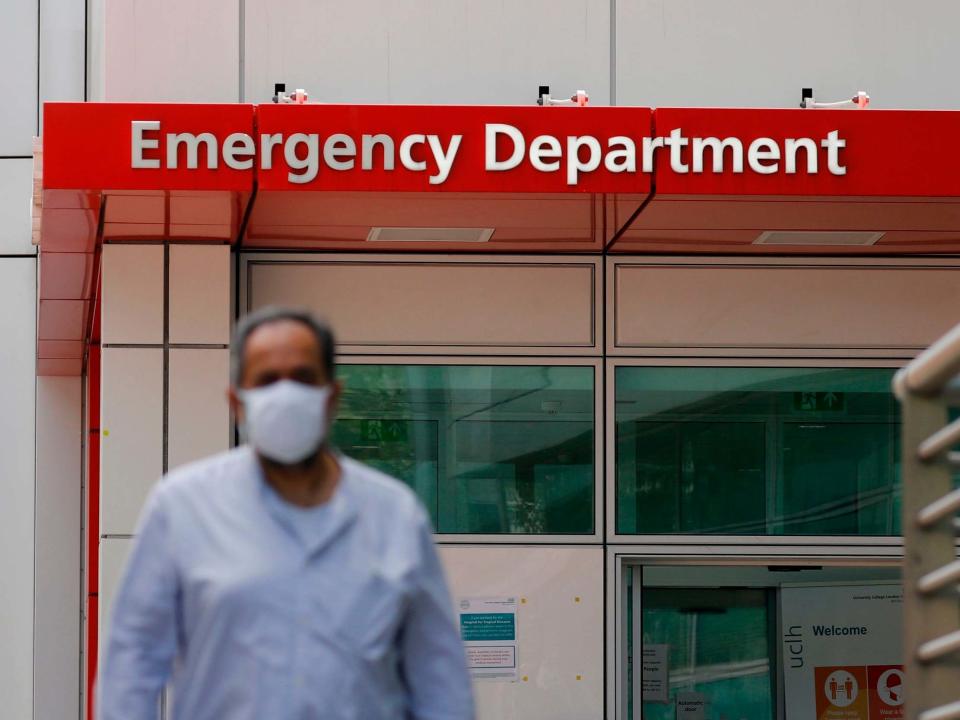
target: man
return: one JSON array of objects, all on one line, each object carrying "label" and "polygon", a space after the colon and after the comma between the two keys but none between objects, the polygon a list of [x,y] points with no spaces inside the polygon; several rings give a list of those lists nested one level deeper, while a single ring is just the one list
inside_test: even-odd
[{"label": "man", "polygon": [[114,604],[96,700],[99,720],[155,720],[161,688],[172,677],[172,718],[183,720],[471,720],[473,711],[469,676],[427,516],[412,492],[399,482],[334,452],[326,439],[342,388],[334,379],[334,340],[330,330],[302,311],[268,308],[245,317],[236,330],[229,401],[248,444],[174,471],[154,489],[143,512],[132,552]]}]

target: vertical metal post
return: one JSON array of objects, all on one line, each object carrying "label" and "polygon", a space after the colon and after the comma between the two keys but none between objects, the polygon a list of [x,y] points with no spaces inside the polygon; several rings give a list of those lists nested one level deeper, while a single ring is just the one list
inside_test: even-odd
[{"label": "vertical metal post", "polygon": [[948,494],[952,488],[951,471],[944,458],[925,461],[917,455],[920,445],[946,424],[947,416],[945,405],[939,394],[930,398],[908,391],[902,393],[902,471],[903,482],[902,517],[904,541],[903,581],[904,591],[904,647],[906,682],[905,717],[911,720],[935,717],[928,714],[960,699],[960,677],[954,664],[946,661],[922,662],[917,655],[918,649],[925,643],[958,630],[960,616],[955,583],[940,592],[923,593],[917,588],[921,578],[953,562],[956,556],[952,515],[925,529],[917,523],[918,513],[933,502]]}]

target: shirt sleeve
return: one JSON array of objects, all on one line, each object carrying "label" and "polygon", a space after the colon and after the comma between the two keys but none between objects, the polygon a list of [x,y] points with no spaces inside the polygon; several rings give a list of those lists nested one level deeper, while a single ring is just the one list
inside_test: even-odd
[{"label": "shirt sleeve", "polygon": [[421,564],[417,584],[411,600],[400,639],[401,667],[409,699],[408,706],[410,720],[474,720],[474,711],[471,681],[467,667],[464,648],[454,616],[452,605],[441,565],[434,544],[429,522],[423,513],[419,523],[418,536]]},{"label": "shirt sleeve", "polygon": [[160,694],[170,674],[177,645],[177,614],[178,580],[170,550],[168,519],[163,501],[162,486],[157,486],[151,495],[141,516],[136,535],[112,608],[107,635],[106,649],[100,661],[95,699],[97,720],[157,720]]}]

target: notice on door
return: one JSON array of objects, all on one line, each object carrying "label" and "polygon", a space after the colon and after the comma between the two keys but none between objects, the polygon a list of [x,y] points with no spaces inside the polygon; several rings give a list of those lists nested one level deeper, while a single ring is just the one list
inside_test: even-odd
[{"label": "notice on door", "polygon": [[642,651],[642,702],[669,703],[669,644],[644,644]]},{"label": "notice on door", "polygon": [[517,601],[515,597],[500,598],[462,598],[459,602],[459,624],[461,636],[465,646],[471,675],[476,679],[513,682],[517,680],[518,667],[517,656],[517,625],[516,621]]},{"label": "notice on door", "polygon": [[781,595],[782,634],[786,720],[902,720],[904,675],[901,663],[902,591],[898,584],[823,586],[783,586]]},{"label": "notice on door", "polygon": [[678,692],[676,696],[676,720],[706,720],[707,704],[707,695],[697,692]]}]

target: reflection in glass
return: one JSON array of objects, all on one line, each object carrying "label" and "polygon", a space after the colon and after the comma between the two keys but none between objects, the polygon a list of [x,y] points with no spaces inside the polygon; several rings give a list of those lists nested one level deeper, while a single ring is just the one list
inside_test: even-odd
[{"label": "reflection in glass", "polygon": [[677,717],[676,702],[678,693],[702,693],[709,701],[707,717],[764,720],[774,717],[774,699],[768,609],[770,605],[769,591],[762,589],[693,588],[643,588],[641,596],[643,646],[662,645],[669,647],[668,660],[669,689],[667,702],[642,702],[644,720],[673,720]]},{"label": "reflection in glass", "polygon": [[332,441],[344,452],[410,484],[427,507],[438,533],[562,533],[594,533],[594,368],[589,366],[357,365],[338,366],[345,389]]},{"label": "reflection in glass", "polygon": [[899,535],[899,408],[890,391],[893,369],[622,367],[616,369],[616,434],[617,528],[619,533],[658,533],[836,535]]}]

